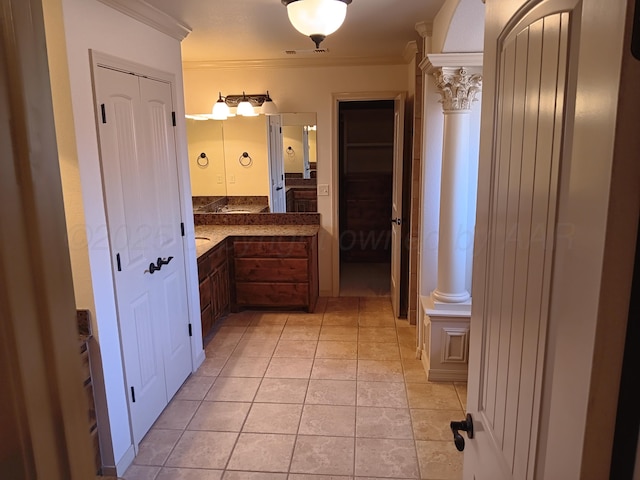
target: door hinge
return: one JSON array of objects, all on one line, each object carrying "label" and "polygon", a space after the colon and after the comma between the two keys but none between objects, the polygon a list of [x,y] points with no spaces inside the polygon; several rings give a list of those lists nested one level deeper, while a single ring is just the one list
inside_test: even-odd
[{"label": "door hinge", "polygon": [[180,225],[181,231],[181,236],[184,237],[185,235],[185,231],[184,224],[182,221]]},{"label": "door hinge", "polygon": [[130,387],[131,391],[131,396],[133,404],[134,403],[136,402],[135,395],[135,391],[133,386]]},{"label": "door hinge", "polygon": [[279,131],[281,135],[282,133],[282,129],[280,126]]},{"label": "door hinge", "polygon": [[190,323],[189,322],[188,327],[189,337],[192,337],[193,336],[192,329],[192,324]]},{"label": "door hinge", "polygon": [[101,111],[102,123],[104,124],[108,123],[106,121],[106,111],[105,104],[101,104]]},{"label": "door hinge", "polygon": [[176,115],[175,111],[173,112],[172,113],[172,124],[175,128],[176,124]]},{"label": "door hinge", "polygon": [[116,255],[117,269],[118,272],[122,271],[121,268],[121,264],[120,255],[118,252]]}]

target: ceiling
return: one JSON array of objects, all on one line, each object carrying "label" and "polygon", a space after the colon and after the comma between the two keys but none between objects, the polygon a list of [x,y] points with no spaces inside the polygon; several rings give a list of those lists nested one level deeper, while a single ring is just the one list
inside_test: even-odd
[{"label": "ceiling", "polygon": [[[328,49],[328,53],[313,53],[314,45],[312,41],[295,30],[288,20],[286,7],[278,0],[146,0],[146,2],[190,27],[192,31],[182,43],[183,62],[218,62],[244,60],[267,60],[321,56],[327,60],[355,58],[373,61],[397,61],[401,59],[407,43],[418,38],[414,25],[419,22],[430,23],[445,0],[353,0],[347,9],[347,17],[341,28],[322,43],[321,48]],[[287,55],[284,50],[299,50],[297,55]]]}]

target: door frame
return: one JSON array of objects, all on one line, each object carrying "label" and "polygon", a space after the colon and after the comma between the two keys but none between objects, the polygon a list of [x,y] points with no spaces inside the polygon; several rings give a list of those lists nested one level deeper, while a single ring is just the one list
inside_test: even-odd
[{"label": "door frame", "polygon": [[339,227],[340,223],[339,212],[339,192],[340,170],[339,160],[340,156],[339,147],[340,132],[339,113],[339,108],[340,102],[349,101],[363,101],[394,100],[401,95],[408,96],[406,91],[396,90],[398,91],[362,92],[354,92],[332,93],[332,111],[331,130],[332,134],[331,147],[332,157],[331,166],[332,170],[331,177],[331,183],[333,186],[331,193],[331,200],[334,207],[332,222],[332,230],[334,234],[332,241],[332,295],[338,298],[340,290],[340,234]]}]

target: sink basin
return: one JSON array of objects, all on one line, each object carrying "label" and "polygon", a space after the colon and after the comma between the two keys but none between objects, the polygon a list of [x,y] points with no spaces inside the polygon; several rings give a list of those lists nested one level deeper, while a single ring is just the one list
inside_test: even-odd
[{"label": "sink basin", "polygon": [[196,246],[200,246],[210,242],[210,238],[201,236],[196,236],[195,238],[195,242]]}]

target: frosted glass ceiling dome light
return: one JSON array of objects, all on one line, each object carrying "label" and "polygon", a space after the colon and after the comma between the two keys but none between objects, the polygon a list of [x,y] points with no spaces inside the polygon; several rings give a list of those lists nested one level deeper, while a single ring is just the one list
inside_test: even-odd
[{"label": "frosted glass ceiling dome light", "polygon": [[353,0],[281,0],[283,4],[287,7],[288,17],[294,28],[303,34],[309,36],[314,42],[318,49],[321,42],[330,34],[336,32],[345,20],[347,6]]},{"label": "frosted glass ceiling dome light", "polygon": [[219,94],[219,99],[213,106],[211,118],[215,120],[226,120],[229,115],[229,108],[224,99],[223,101],[220,91]]}]

